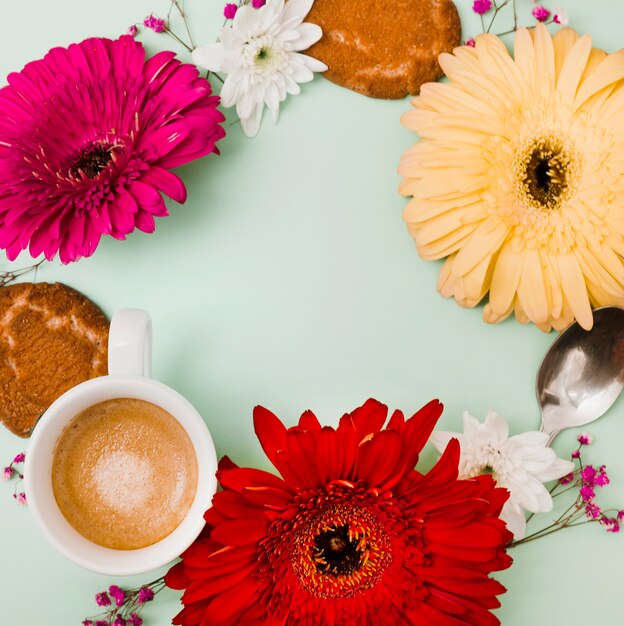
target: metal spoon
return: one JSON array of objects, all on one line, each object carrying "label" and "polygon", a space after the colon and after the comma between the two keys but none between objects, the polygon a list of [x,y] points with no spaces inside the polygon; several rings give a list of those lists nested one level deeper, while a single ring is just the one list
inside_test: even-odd
[{"label": "metal spoon", "polygon": [[540,431],[549,434],[549,446],[562,429],[585,425],[601,417],[614,403],[624,387],[624,309],[617,307],[605,307],[594,311],[594,325],[591,331],[584,331],[577,322],[564,331],[551,346],[540,365],[536,385],[537,397],[542,416]]}]

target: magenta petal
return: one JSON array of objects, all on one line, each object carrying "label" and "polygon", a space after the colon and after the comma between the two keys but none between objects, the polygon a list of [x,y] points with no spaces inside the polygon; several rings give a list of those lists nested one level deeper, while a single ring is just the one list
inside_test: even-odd
[{"label": "magenta petal", "polygon": [[158,166],[154,166],[144,174],[141,180],[150,184],[174,200],[180,203],[184,203],[187,197],[186,188],[181,179],[176,175]]},{"label": "magenta petal", "polygon": [[147,212],[143,211],[139,211],[135,216],[135,226],[140,230],[146,233],[150,233],[154,232],[155,228],[155,221],[153,215]]},{"label": "magenta petal", "polygon": [[162,197],[155,188],[150,185],[135,180],[129,190],[135,199],[140,208],[149,212],[157,216],[166,216],[168,213],[166,206]]}]

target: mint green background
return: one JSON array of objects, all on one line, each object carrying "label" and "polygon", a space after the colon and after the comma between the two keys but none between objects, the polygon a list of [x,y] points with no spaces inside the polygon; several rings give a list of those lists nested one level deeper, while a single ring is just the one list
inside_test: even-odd
[{"label": "mint green background", "polygon": [[[186,206],[170,204],[171,216],[158,221],[155,235],[133,234],[124,242],[104,239],[94,257],[66,267],[55,264],[42,267],[38,279],[65,282],[93,298],[109,315],[122,306],[144,307],[152,313],[154,328],[154,375],[187,396],[207,420],[220,455],[228,453],[237,463],[269,468],[252,431],[251,414],[255,403],[270,407],[290,426],[307,407],[315,410],[323,422],[334,425],[340,415],[372,396],[410,413],[435,396],[447,405],[440,427],[458,430],[464,408],[481,418],[490,407],[509,418],[514,432],[535,428],[539,422],[533,384],[540,359],[555,337],[509,320],[496,327],[483,324],[480,309],[464,310],[435,292],[439,264],[421,261],[400,217],[405,201],[396,193],[398,157],[416,140],[398,121],[409,100],[388,102],[368,99],[318,78],[285,104],[277,127],[267,117],[257,139],[245,139],[239,124],[229,122],[220,158],[213,156],[180,169],[190,194]],[[498,614],[504,626],[585,624],[601,616],[603,622],[624,623],[621,595],[624,537],[608,535],[596,526],[584,526],[514,550],[515,566],[498,577],[509,588]],[[71,626],[94,610],[93,594],[114,581],[85,571],[65,560],[44,541],[27,512],[11,500],[12,485],[0,482],[0,624]],[[53,47],[95,35],[115,37],[150,12],[165,13],[168,0],[111,0],[95,3],[82,0],[12,0],[4,3],[0,75],[16,70]],[[624,404],[621,400],[605,418],[591,427],[597,443],[588,451],[588,460],[607,464],[614,482],[604,493],[604,504],[624,504]],[[596,44],[612,51],[620,46],[624,4],[610,0],[561,0],[577,29],[594,34]],[[222,22],[220,1],[186,0],[197,42],[213,41]],[[178,609],[178,594],[167,592],[145,614],[152,626],[165,626]],[[0,429],[0,464],[5,465],[27,443]],[[480,30],[468,0],[459,0],[466,37]],[[176,45],[165,36],[146,33],[141,37],[151,52]],[[564,456],[572,449],[574,432],[557,439],[556,448]],[[436,454],[428,447],[422,457],[423,468],[431,465]],[[526,17],[532,5],[529,0],[517,0]],[[121,582],[127,586],[150,579],[149,575]]]}]

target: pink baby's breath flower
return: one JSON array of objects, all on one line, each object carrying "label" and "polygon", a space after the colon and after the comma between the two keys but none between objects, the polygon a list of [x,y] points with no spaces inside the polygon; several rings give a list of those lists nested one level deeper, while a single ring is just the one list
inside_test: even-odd
[{"label": "pink baby's breath flower", "polygon": [[110,626],[109,622],[108,622],[104,620],[98,620],[95,622],[95,626]]},{"label": "pink baby's breath flower", "polygon": [[559,479],[559,483],[562,485],[566,485],[570,483],[574,480],[574,473],[571,472],[565,476]]},{"label": "pink baby's breath flower", "polygon": [[92,620],[86,619],[82,621],[82,626],[93,626],[93,624]]},{"label": "pink baby's breath flower", "polygon": [[13,477],[14,473],[14,469],[12,467],[8,466],[3,469],[2,476],[4,480],[9,480]]},{"label": "pink baby's breath flower", "polygon": [[266,4],[266,0],[252,0],[252,7],[256,9],[260,8]]},{"label": "pink baby's breath flower", "polygon": [[131,36],[131,37],[135,37],[137,35],[138,31],[138,30],[137,26],[133,24],[127,30],[125,34]]},{"label": "pink baby's breath flower", "polygon": [[532,11],[532,14],[538,22],[544,22],[548,19],[551,14],[549,10],[544,7],[540,5],[535,7]]},{"label": "pink baby's breath flower", "polygon": [[475,39],[472,37],[470,37],[467,41],[466,39],[465,45],[474,48],[476,44]]},{"label": "pink baby's breath flower", "polygon": [[593,503],[588,503],[585,508],[586,517],[590,519],[597,519],[601,514],[601,510],[599,506]]},{"label": "pink baby's breath flower", "polygon": [[95,600],[98,606],[108,606],[111,604],[111,600],[107,592],[100,592],[95,595]]},{"label": "pink baby's breath flower", "polygon": [[18,492],[20,493],[13,494],[13,496],[16,500],[18,504],[22,505],[26,505],[27,504],[27,500],[26,495],[24,492]]},{"label": "pink baby's breath flower", "polygon": [[571,454],[571,458],[576,459],[580,458],[580,451],[578,450],[574,450]]},{"label": "pink baby's breath flower", "polygon": [[623,522],[624,520],[624,510],[620,510],[617,515],[618,520],[621,522]]},{"label": "pink baby's breath flower", "polygon": [[125,600],[125,594],[124,590],[119,587],[115,585],[110,586],[108,591],[110,595],[114,599],[116,606],[120,607],[124,604]]},{"label": "pink baby's breath flower", "polygon": [[15,456],[14,460],[13,458],[13,463],[17,464],[19,463],[23,463],[25,460],[25,453],[23,452]]},{"label": "pink baby's breath flower", "polygon": [[582,478],[585,485],[592,486],[595,484],[595,480],[597,473],[595,469],[592,465],[588,465],[584,467],[581,473]]},{"label": "pink baby's breath flower", "polygon": [[157,33],[161,33],[165,31],[166,27],[164,20],[153,15],[150,15],[145,18],[143,23],[145,27]]},{"label": "pink baby's breath flower", "polygon": [[152,601],[154,598],[154,592],[151,588],[143,586],[139,591],[137,600],[138,604],[143,604]]},{"label": "pink baby's breath flower", "polygon": [[608,532],[616,533],[620,531],[620,525],[617,519],[604,516],[600,519],[600,523],[605,527]]},{"label": "pink baby's breath flower", "polygon": [[472,9],[477,14],[481,15],[489,11],[492,7],[492,0],[474,0]]},{"label": "pink baby's breath flower", "polygon": [[558,24],[565,26],[569,24],[569,18],[567,13],[565,9],[557,8],[554,13],[553,17],[553,21]]},{"label": "pink baby's breath flower", "polygon": [[578,435],[577,439],[581,445],[589,445],[593,443],[593,438],[589,433],[585,432],[584,432],[579,435]]},{"label": "pink baby's breath flower", "polygon": [[127,622],[126,621],[123,617],[119,616],[117,616],[114,621],[113,620],[112,626],[127,626]]},{"label": "pink baby's breath flower", "polygon": [[595,498],[595,493],[593,488],[589,486],[584,486],[580,488],[580,494],[582,498],[585,502],[589,502]]},{"label": "pink baby's breath flower", "polygon": [[142,626],[143,622],[142,618],[140,616],[133,612],[129,616],[126,621],[128,625],[129,626]]},{"label": "pink baby's breath flower", "polygon": [[225,18],[228,19],[233,19],[237,13],[238,7],[236,4],[232,3],[227,3],[224,8],[223,13]]},{"label": "pink baby's breath flower", "polygon": [[603,465],[599,471],[596,475],[594,479],[594,483],[596,486],[603,487],[609,484],[610,480],[605,470]]}]

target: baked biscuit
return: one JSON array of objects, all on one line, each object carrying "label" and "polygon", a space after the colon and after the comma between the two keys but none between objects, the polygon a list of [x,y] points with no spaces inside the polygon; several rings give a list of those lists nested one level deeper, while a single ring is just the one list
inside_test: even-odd
[{"label": "baked biscuit", "polygon": [[0,288],[0,421],[12,432],[22,437],[29,436],[39,417],[57,397],[72,387],[84,381],[107,373],[107,349],[109,322],[99,308],[79,292],[60,283],[19,283]]},{"label": "baked biscuit", "polygon": [[417,95],[423,83],[436,80],[443,74],[437,60],[441,52],[449,52],[460,43],[461,25],[457,9],[451,0],[370,0],[366,2],[359,0],[316,0],[305,21],[320,25],[324,36],[306,52],[329,67],[323,75],[331,81],[365,95],[377,98],[403,98],[408,94]]}]

